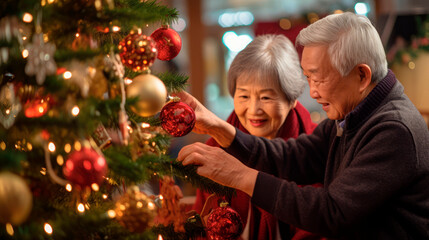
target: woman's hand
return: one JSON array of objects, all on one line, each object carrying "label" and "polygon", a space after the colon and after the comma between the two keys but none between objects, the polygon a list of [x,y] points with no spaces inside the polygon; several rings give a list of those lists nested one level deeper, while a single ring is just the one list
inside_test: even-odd
[{"label": "woman's hand", "polygon": [[194,111],[196,115],[196,122],[194,127],[193,132],[200,134],[207,134],[211,136],[223,147],[228,147],[232,142],[235,136],[236,131],[234,127],[228,123],[218,117],[201,104],[198,100],[188,93],[183,91],[178,93],[174,93],[173,95],[179,97],[181,101],[189,105]]},{"label": "woman's hand", "polygon": [[182,148],[178,155],[178,160],[182,162],[183,165],[193,164],[198,166],[197,173],[214,181],[223,185],[237,189],[247,193],[250,197],[252,195],[258,173],[259,172],[246,166],[238,160],[220,148],[211,146],[201,143],[194,143]]}]

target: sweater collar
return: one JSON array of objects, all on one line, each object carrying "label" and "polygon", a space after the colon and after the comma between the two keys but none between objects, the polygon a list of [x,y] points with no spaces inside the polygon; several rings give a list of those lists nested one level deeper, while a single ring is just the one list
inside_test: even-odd
[{"label": "sweater collar", "polygon": [[357,107],[350,112],[350,113],[346,115],[345,119],[338,124],[342,127],[344,127],[344,125],[348,125],[349,130],[350,129],[355,127],[373,113],[373,111],[377,108],[390,92],[397,81],[397,80],[393,72],[389,69],[387,74],[374,88],[368,95],[368,96],[359,103]]}]

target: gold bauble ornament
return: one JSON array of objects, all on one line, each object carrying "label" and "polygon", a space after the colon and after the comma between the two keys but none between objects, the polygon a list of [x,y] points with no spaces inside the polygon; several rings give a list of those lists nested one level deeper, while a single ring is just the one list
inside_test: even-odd
[{"label": "gold bauble ornament", "polygon": [[160,79],[153,75],[149,74],[141,74],[134,78],[132,83],[127,87],[127,97],[130,98],[139,97],[136,103],[130,106],[131,110],[138,115],[143,117],[147,117],[152,116],[159,112],[164,105],[166,101],[167,96],[167,92],[166,88],[164,84]]},{"label": "gold bauble ornament", "polygon": [[122,196],[115,204],[116,219],[120,224],[131,232],[141,233],[153,225],[153,220],[156,214],[155,205],[151,198],[139,190],[138,186],[132,186],[127,189],[127,193]]},{"label": "gold bauble ornament", "polygon": [[32,194],[28,186],[24,180],[20,177],[16,175],[9,172],[0,173],[0,223],[10,223],[14,225],[18,225],[22,223],[26,220],[30,213],[32,208]]}]

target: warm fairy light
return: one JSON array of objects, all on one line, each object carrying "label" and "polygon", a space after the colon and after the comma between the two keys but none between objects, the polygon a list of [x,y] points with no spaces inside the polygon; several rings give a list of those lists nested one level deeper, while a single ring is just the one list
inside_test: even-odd
[{"label": "warm fairy light", "polygon": [[139,201],[136,203],[136,207],[138,208],[142,208],[143,207],[143,203]]},{"label": "warm fairy light", "polygon": [[58,165],[61,166],[64,164],[64,157],[63,159],[62,155],[58,155],[56,159]]},{"label": "warm fairy light", "polygon": [[56,149],[56,147],[54,143],[53,142],[49,142],[48,147],[48,148],[50,152],[54,152]]},{"label": "warm fairy light", "polygon": [[46,175],[46,171],[47,173],[46,168],[42,168],[40,171],[40,172],[42,175]]},{"label": "warm fairy light", "polygon": [[112,29],[113,32],[117,32],[120,31],[120,27],[116,26],[113,26]]},{"label": "warm fairy light", "polygon": [[49,223],[45,223],[44,225],[44,229],[46,233],[50,235],[51,233],[52,235],[53,231],[52,227]]},{"label": "warm fairy light", "polygon": [[129,78],[125,78],[124,81],[125,84],[128,85],[132,83],[133,81],[133,80]]},{"label": "warm fairy light", "polygon": [[82,144],[78,141],[77,140],[74,144],[74,148],[76,151],[80,151],[82,146]]},{"label": "warm fairy light", "polygon": [[64,150],[67,154],[68,153],[71,151],[71,146],[68,142],[66,145],[65,143]]},{"label": "warm fairy light", "polygon": [[77,210],[81,213],[85,212],[85,208],[84,204],[80,203],[79,203],[77,207]]},{"label": "warm fairy light", "polygon": [[102,197],[103,199],[107,199],[108,197],[108,195],[107,194],[103,194]]},{"label": "warm fairy light", "polygon": [[65,79],[70,79],[72,77],[72,73],[69,71],[67,71],[63,73],[64,80]]},{"label": "warm fairy light", "polygon": [[27,38],[28,37],[24,36],[22,38],[23,41],[27,40]]},{"label": "warm fairy light", "polygon": [[47,34],[43,34],[43,39],[45,43],[49,41],[49,38]]},{"label": "warm fairy light", "polygon": [[29,54],[29,51],[26,49],[25,48],[22,52],[22,54],[23,58],[27,58]]},{"label": "warm fairy light", "polygon": [[77,116],[78,115],[80,110],[78,106],[74,106],[71,111],[71,112],[73,116]]},{"label": "warm fairy light", "polygon": [[66,186],[65,187],[68,192],[71,192],[72,190],[72,185],[70,184],[66,184]]},{"label": "warm fairy light", "polygon": [[150,124],[146,123],[143,123],[141,124],[142,128],[146,128],[150,127]]},{"label": "warm fairy light", "polygon": [[279,21],[279,25],[282,29],[287,30],[289,30],[292,26],[292,24],[290,20],[286,18],[284,18]]},{"label": "warm fairy light", "polygon": [[51,4],[55,2],[55,0],[48,0],[48,4]]},{"label": "warm fairy light", "polygon": [[153,202],[149,202],[148,204],[148,208],[151,210],[155,209],[155,206]]},{"label": "warm fairy light", "polygon": [[27,23],[29,23],[33,21],[33,16],[29,13],[24,13],[23,17],[23,21]]},{"label": "warm fairy light", "polygon": [[158,235],[158,240],[163,240],[163,238],[161,234]]},{"label": "warm fairy light", "polygon": [[6,223],[6,229],[7,233],[11,236],[15,235],[14,234],[13,226],[9,223]]},{"label": "warm fairy light", "polygon": [[113,210],[109,210],[108,209],[107,214],[110,218],[115,218],[116,216],[116,212]]},{"label": "warm fairy light", "polygon": [[91,187],[93,190],[94,191],[99,191],[99,185],[95,183],[94,182],[91,186]]},{"label": "warm fairy light", "polygon": [[90,208],[90,207],[89,203],[87,203],[84,205],[86,210],[89,210]]},{"label": "warm fairy light", "polygon": [[163,196],[161,195],[159,195],[159,199],[162,200],[163,200]]},{"label": "warm fairy light", "polygon": [[81,35],[78,33],[75,34],[76,38],[77,38]]},{"label": "warm fairy light", "polygon": [[9,115],[10,113],[10,109],[6,109],[5,113],[7,114],[5,115]]},{"label": "warm fairy light", "polygon": [[7,149],[6,148],[6,144],[3,140],[0,144],[0,148],[3,150]]},{"label": "warm fairy light", "polygon": [[32,144],[28,142],[27,144],[27,148],[30,152],[32,149]]}]

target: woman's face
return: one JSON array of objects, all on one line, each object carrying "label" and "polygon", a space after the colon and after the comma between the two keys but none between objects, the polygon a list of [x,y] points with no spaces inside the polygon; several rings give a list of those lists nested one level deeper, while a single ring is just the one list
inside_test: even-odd
[{"label": "woman's face", "polygon": [[249,133],[253,135],[270,139],[275,138],[280,128],[283,124],[289,112],[296,102],[292,106],[287,100],[285,94],[281,91],[280,86],[275,79],[269,79],[266,81],[253,81],[251,74],[241,74],[237,79],[234,97],[234,108],[241,124],[246,128]]}]

